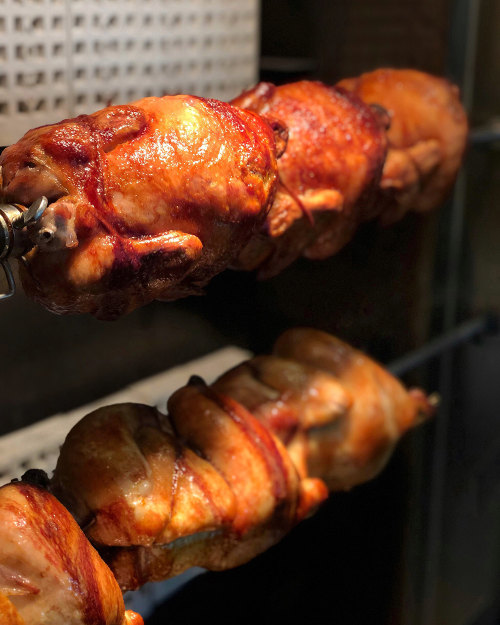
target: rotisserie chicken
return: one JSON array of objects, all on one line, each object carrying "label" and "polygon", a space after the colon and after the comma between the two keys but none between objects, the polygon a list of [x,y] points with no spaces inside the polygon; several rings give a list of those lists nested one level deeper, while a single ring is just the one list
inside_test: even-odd
[{"label": "rotisserie chicken", "polygon": [[[30,236],[35,246],[20,266],[24,291],[50,310],[58,313],[89,312],[100,318],[112,319],[154,299],[173,299],[197,292],[216,274],[227,267],[265,218],[274,193],[276,181],[276,145],[283,147],[281,138],[275,141],[273,129],[262,117],[221,102],[189,96],[168,96],[161,98],[147,98],[126,106],[113,106],[90,115],[29,131],[18,143],[6,149],[0,157],[4,201],[28,205],[40,196],[46,196],[50,203],[42,217],[31,228]],[[283,129],[274,123],[277,134]]]},{"label": "rotisserie chicken", "polygon": [[348,489],[377,475],[402,434],[434,411],[432,405],[420,390],[405,391],[399,382],[363,354],[325,333],[312,330],[292,330],[279,338],[273,356],[255,358],[228,372],[210,387],[197,377],[175,393],[168,402],[168,417],[150,407],[133,403],[104,407],[86,416],[70,432],[62,448],[51,489],[69,509],[110,566],[123,589],[135,588],[146,582],[167,578],[195,565],[218,571],[242,564],[280,540],[295,524],[314,511],[331,490]]},{"label": "rotisserie chicken", "polygon": [[385,465],[401,435],[431,413],[432,407],[427,397],[418,389],[405,390],[400,382],[372,359],[333,336],[313,329],[297,328],[285,332],[277,341],[272,355],[256,357],[231,370],[216,381],[213,386],[215,390],[240,402],[284,443],[300,475],[321,478],[330,491],[346,490],[373,478]]},{"label": "rotisserie chicken", "polygon": [[214,570],[221,570],[242,564],[280,540],[310,509],[326,497],[328,491],[320,480],[300,479],[285,449],[276,438],[240,405],[220,397],[199,381],[177,391],[169,402],[169,418],[149,406],[124,404],[103,408],[85,417],[70,433],[62,448],[53,482],[54,492],[74,515],[95,545],[114,547],[105,555],[122,588],[135,588],[148,581],[167,578],[195,565]]},{"label": "rotisserie chicken", "polygon": [[243,269],[258,269],[260,277],[268,277],[277,273],[301,255],[313,259],[323,259],[335,253],[348,242],[361,222],[378,217],[387,224],[397,221],[409,210],[423,211],[435,208],[444,201],[456,177],[465,149],[468,126],[457,88],[444,80],[419,71],[383,69],[344,81],[332,88],[317,82],[303,81],[277,87],[268,83],[262,83],[233,100],[233,104],[280,119],[289,129],[287,149],[278,163],[279,179],[278,191],[263,229],[251,239],[240,255],[236,266]]},{"label": "rotisserie chicken", "polygon": [[440,205],[446,198],[455,179],[463,157],[468,129],[466,114],[460,102],[458,88],[443,79],[416,70],[381,69],[342,81],[337,85],[356,95],[368,104],[383,107],[389,117],[387,135],[389,147],[377,200],[381,217],[385,223],[392,223],[411,210],[422,212],[430,210]]},{"label": "rotisserie chicken", "polygon": [[93,114],[32,130],[0,156],[2,176],[0,200],[26,205],[45,194],[50,202],[41,218],[27,227],[33,248],[21,264],[21,277],[26,293],[56,313],[86,312],[110,320],[154,299],[171,300],[200,291],[213,276],[229,266],[258,270],[260,277],[273,276],[300,255],[319,260],[337,252],[350,239],[361,222],[378,216],[387,224],[400,218],[407,210],[427,210],[441,203],[456,175],[465,145],[467,121],[455,87],[445,81],[420,72],[405,70],[382,70],[331,86],[305,81],[278,87],[263,83],[232,101],[236,106],[190,96],[169,96],[143,99],[131,105],[110,107]]},{"label": "rotisserie chicken", "polygon": [[55,497],[41,487],[23,482],[15,482],[0,489],[0,625],[143,625],[143,618],[130,611],[125,612],[122,594],[111,572],[87,539],[73,518]]},{"label": "rotisserie chicken", "polygon": [[275,275],[302,254],[310,258],[323,259],[337,252],[351,237],[359,224],[371,210],[386,154],[385,128],[376,113],[359,99],[345,92],[318,82],[303,81],[277,87],[269,83],[261,83],[232,101],[235,105],[280,119],[288,129],[288,145],[279,162],[279,181],[278,190],[262,232],[252,238],[239,257],[237,266],[243,269],[258,269],[261,277]]}]

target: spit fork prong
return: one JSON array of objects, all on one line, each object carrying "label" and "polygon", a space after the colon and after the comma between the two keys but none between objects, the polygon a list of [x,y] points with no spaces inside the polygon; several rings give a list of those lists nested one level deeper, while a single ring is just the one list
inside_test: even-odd
[{"label": "spit fork prong", "polygon": [[39,220],[48,205],[47,197],[43,196],[34,201],[29,208],[25,211],[14,221],[13,226],[17,229],[21,229]]},{"label": "spit fork prong", "polygon": [[18,258],[22,257],[33,245],[28,236],[27,231],[27,227],[39,220],[48,205],[48,201],[46,197],[42,196],[33,202],[29,208],[16,204],[0,204],[0,263],[4,272],[7,284],[7,291],[0,294],[0,300],[10,297],[15,293],[16,286],[12,270],[8,261],[8,257]]}]

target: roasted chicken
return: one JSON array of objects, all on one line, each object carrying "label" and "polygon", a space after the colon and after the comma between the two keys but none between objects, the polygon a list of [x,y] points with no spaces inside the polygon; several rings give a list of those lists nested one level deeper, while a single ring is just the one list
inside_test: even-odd
[{"label": "roasted chicken", "polygon": [[405,391],[397,380],[361,353],[325,333],[309,330],[294,330],[279,338],[273,356],[255,358],[226,373],[210,387],[197,377],[170,397],[167,416],[145,405],[126,404],[104,407],[90,414],[72,429],[63,445],[52,483],[53,492],[70,510],[111,567],[122,589],[136,588],[147,581],[163,579],[196,565],[217,571],[242,564],[277,542],[299,521],[314,511],[331,490],[348,489],[378,474],[402,434],[432,412],[433,406],[420,390]]},{"label": "roasted chicken", "polygon": [[277,340],[272,356],[256,357],[229,371],[214,383],[213,388],[222,394],[230,396],[242,404],[284,443],[300,475],[321,478],[327,485],[329,491],[347,490],[376,476],[388,460],[402,434],[432,413],[432,402],[418,389],[405,390],[400,382],[379,365],[361,352],[331,335],[316,330],[300,328],[287,331]]},{"label": "roasted chicken", "polygon": [[240,405],[218,395],[200,381],[194,381],[173,395],[169,402],[169,418],[146,405],[124,404],[103,408],[87,416],[71,431],[62,448],[53,481],[54,492],[69,509],[96,545],[114,547],[105,555],[122,588],[135,588],[148,581],[167,578],[195,565],[214,570],[230,568],[247,561],[276,542],[328,494],[326,488],[320,480],[299,477],[285,449],[276,438]]},{"label": "roasted chicken", "polygon": [[23,482],[17,482],[0,488],[0,624],[5,625],[144,625],[141,617],[130,611],[125,611],[122,594],[111,572],[91,545],[73,518],[55,497],[41,487]]},{"label": "roasted chicken", "polygon": [[42,217],[28,228],[33,247],[21,264],[21,276],[25,292],[56,313],[86,312],[110,320],[154,299],[171,300],[200,291],[213,276],[228,266],[254,270],[263,278],[276,274],[300,255],[319,260],[336,253],[351,237],[360,223],[378,216],[387,224],[398,219],[409,210],[427,211],[442,202],[457,173],[465,145],[467,122],[456,88],[444,80],[411,70],[381,70],[329,87],[318,82],[304,81],[278,87],[265,82],[236,98],[231,105],[190,96],[147,98],[131,105],[109,107],[91,115],[32,130],[0,156],[2,181],[0,200],[26,205],[45,194],[50,202]]},{"label": "roasted chicken", "polygon": [[41,219],[32,226],[30,236],[35,246],[20,266],[24,291],[55,313],[89,312],[100,318],[112,319],[154,299],[173,299],[197,292],[216,274],[228,266],[265,218],[274,193],[277,178],[276,145],[284,149],[281,125],[271,122],[275,130],[262,117],[221,102],[190,96],[167,96],[162,98],[147,98],[126,106],[112,106],[94,114],[31,130],[16,144],[6,149],[0,157],[3,201],[28,205],[43,194],[50,201]]},{"label": "roasted chicken", "polygon": [[401,217],[409,210],[423,212],[437,207],[445,200],[456,177],[465,149],[468,126],[465,112],[460,102],[458,88],[444,79],[414,70],[381,69],[342,81],[337,85],[356,95],[368,104],[383,108],[389,118],[387,137],[389,147],[377,200],[381,217],[384,222],[391,223]]},{"label": "roasted chicken", "polygon": [[288,142],[285,152],[279,161],[279,180],[278,191],[262,232],[252,238],[239,257],[236,266],[243,269],[258,269],[260,277],[269,277],[276,274],[301,255],[314,259],[323,259],[337,252],[352,236],[361,221],[371,214],[376,189],[380,180],[386,152],[385,128],[376,113],[358,98],[334,87],[330,87],[318,82],[303,81],[277,87],[269,83],[261,83],[232,101],[235,105],[280,119],[288,129]]},{"label": "roasted chicken", "polygon": [[444,201],[456,177],[464,152],[468,127],[465,113],[459,99],[458,88],[444,80],[419,71],[383,69],[344,81],[332,88],[317,82],[304,81],[277,87],[268,83],[262,83],[233,100],[233,104],[280,119],[289,128],[288,146],[278,165],[280,182],[277,195],[263,229],[251,239],[238,258],[237,268],[258,269],[261,278],[276,274],[300,255],[313,259],[323,259],[335,253],[349,240],[360,223],[378,217],[385,224],[394,223],[410,210],[423,211],[435,208]]}]

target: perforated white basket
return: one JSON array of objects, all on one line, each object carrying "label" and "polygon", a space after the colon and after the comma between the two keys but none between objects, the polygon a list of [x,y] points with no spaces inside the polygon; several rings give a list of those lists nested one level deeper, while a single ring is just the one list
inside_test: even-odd
[{"label": "perforated white basket", "polygon": [[[7,483],[14,478],[19,478],[29,468],[43,469],[50,475],[55,467],[60,447],[70,429],[85,415],[101,406],[124,402],[134,402],[157,406],[160,410],[165,411],[168,397],[176,390],[186,384],[192,374],[199,375],[209,383],[225,371],[248,358],[250,353],[235,347],[227,347],[206,356],[174,368],[136,383],[118,392],[65,414],[54,416],[0,438],[0,485]],[[191,569],[182,575],[162,583],[147,584],[140,590],[126,595],[126,604],[129,609],[134,609],[144,617],[149,616],[157,605],[174,593],[194,576],[200,573],[203,569]]]},{"label": "perforated white basket", "polygon": [[259,0],[0,0],[0,145],[7,145],[15,141],[30,128],[80,114],[92,112],[106,105],[129,102],[144,96],[185,93],[228,100],[257,80]]}]

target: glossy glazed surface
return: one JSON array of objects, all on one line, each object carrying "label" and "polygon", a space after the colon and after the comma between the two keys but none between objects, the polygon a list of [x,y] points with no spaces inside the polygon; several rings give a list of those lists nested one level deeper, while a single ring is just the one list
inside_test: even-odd
[{"label": "glossy glazed surface", "polygon": [[0,615],[3,625],[143,625],[142,619],[134,613],[125,612],[121,592],[110,570],[101,559],[67,510],[47,490],[19,481],[0,488]]},{"label": "glossy glazed surface", "polygon": [[335,253],[350,239],[359,222],[363,220],[373,201],[373,192],[379,181],[385,157],[386,141],[384,129],[376,114],[358,98],[340,89],[311,81],[302,81],[276,87],[269,83],[262,83],[231,101],[236,105],[273,117],[283,122],[289,132],[287,147],[278,164],[280,182],[277,194],[261,236],[254,238],[239,257],[239,263],[244,269],[258,268],[262,277],[274,275],[302,254],[311,258],[325,258]]},{"label": "glossy glazed surface", "polygon": [[148,581],[164,579],[195,565],[218,571],[242,564],[280,540],[295,524],[313,512],[330,491],[345,490],[374,477],[381,470],[402,434],[434,411],[422,391],[406,391],[398,381],[369,358],[330,335],[313,330],[299,329],[287,332],[276,342],[275,355],[256,357],[231,370],[209,387],[196,377],[170,397],[167,416],[148,406],[126,404],[104,407],[86,416],[69,434],[63,446],[52,484],[57,495],[85,528],[88,536],[101,550],[123,589],[135,588]]},{"label": "glossy glazed surface", "polygon": [[50,204],[39,223],[32,227],[31,237],[36,246],[29,255],[21,273],[25,290],[46,307],[57,313],[88,312],[102,318],[114,318],[154,299],[174,299],[190,293],[198,293],[208,280],[227,266],[265,218],[274,192],[276,180],[276,150],[273,130],[261,117],[224,103],[190,96],[166,96],[162,98],[146,98],[130,105],[109,107],[96,113],[30,131],[16,144],[5,150],[0,157],[2,172],[2,195],[4,200],[27,205],[41,195],[47,195]]},{"label": "glossy glazed surface", "polygon": [[221,396],[198,380],[174,393],[169,402],[169,416],[162,415],[152,408],[136,404],[122,404],[103,408],[85,417],[69,434],[62,448],[52,484],[55,493],[86,529],[86,533],[95,544],[112,548],[103,552],[122,588],[134,588],[148,581],[163,579],[179,573],[191,566],[201,566],[215,570],[230,568],[247,561],[276,542],[326,497],[326,488],[318,480],[300,479],[285,449],[277,438],[238,403]]},{"label": "glossy glazed surface", "polygon": [[384,207],[382,218],[387,224],[400,218],[409,210],[426,211],[439,206],[447,196],[455,179],[463,157],[468,129],[466,114],[460,101],[458,88],[445,80],[419,71],[386,68],[341,81],[338,85],[360,97],[364,102],[381,106],[388,112],[390,123],[387,133],[389,149],[381,183],[381,193],[379,201]]},{"label": "glossy glazed surface", "polygon": [[306,80],[277,87],[264,82],[234,99],[232,105],[190,96],[150,97],[127,106],[109,107],[92,115],[33,130],[1,155],[3,200],[27,204],[45,193],[51,202],[41,222],[31,227],[30,237],[35,246],[20,269],[26,293],[54,312],[87,312],[110,320],[154,299],[171,300],[199,292],[212,277],[229,266],[257,271],[262,278],[274,276],[301,255],[321,260],[339,251],[351,238],[361,222],[377,217],[387,224],[399,220],[408,210],[425,211],[440,206],[453,184],[463,156],[467,132],[467,120],[455,86],[442,79],[412,70],[383,69],[331,86]]}]

